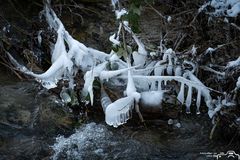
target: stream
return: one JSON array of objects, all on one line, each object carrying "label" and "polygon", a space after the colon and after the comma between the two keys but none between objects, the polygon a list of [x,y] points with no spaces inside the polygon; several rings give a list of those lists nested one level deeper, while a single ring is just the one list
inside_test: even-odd
[{"label": "stream", "polygon": [[206,155],[206,153],[214,153],[225,152],[231,149],[223,141],[214,141],[209,139],[209,135],[212,127],[210,119],[204,114],[198,116],[194,115],[182,116],[179,122],[173,119],[173,126],[168,125],[170,120],[153,120],[144,126],[132,122],[116,129],[106,125],[102,117],[95,119],[91,118],[79,126],[73,125],[71,112],[65,107],[61,103],[57,96],[50,94],[34,82],[20,82],[11,76],[6,74],[5,71],[1,70],[1,75],[5,75],[0,77],[0,160],[11,160],[16,159],[20,160],[31,159],[48,159],[59,160],[57,159],[80,160],[124,159],[131,160],[136,159],[157,160],[180,159],[178,160],[195,159],[199,160],[204,159],[215,159]]}]

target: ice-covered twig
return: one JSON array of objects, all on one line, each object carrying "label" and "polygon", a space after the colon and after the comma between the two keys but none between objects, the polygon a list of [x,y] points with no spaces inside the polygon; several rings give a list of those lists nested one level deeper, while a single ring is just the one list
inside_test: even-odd
[{"label": "ice-covered twig", "polygon": [[201,66],[199,67],[206,71],[208,71],[214,73],[223,77],[225,77],[226,73],[225,75],[225,72],[223,72],[217,71],[207,66]]},{"label": "ice-covered twig", "polygon": [[226,65],[226,69],[229,69],[237,67],[240,65],[240,58],[239,56],[236,60],[228,62],[227,67]]},{"label": "ice-covered twig", "polygon": [[[240,12],[240,1],[238,0],[210,0],[210,1],[206,3],[199,8],[199,13],[203,11],[204,11],[211,16],[220,17],[226,16],[227,17],[237,17]],[[210,6],[214,9],[214,10],[210,12],[207,11],[207,7]]]}]

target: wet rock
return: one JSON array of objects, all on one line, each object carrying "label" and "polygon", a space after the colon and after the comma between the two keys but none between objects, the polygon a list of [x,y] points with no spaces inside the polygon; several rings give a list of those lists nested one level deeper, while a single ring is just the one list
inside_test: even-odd
[{"label": "wet rock", "polygon": [[168,125],[173,125],[173,123],[174,123],[172,119],[169,119],[168,121]]},{"label": "wet rock", "polygon": [[175,127],[180,128],[181,128],[181,122],[180,124],[179,122],[175,124]]},{"label": "wet rock", "polygon": [[34,125],[34,127],[38,128],[39,131],[47,135],[51,134],[55,134],[57,130],[57,132],[63,132],[71,130],[73,127],[73,121],[72,116],[67,107],[60,103],[57,105],[55,101],[58,99],[56,96],[51,96],[46,100],[41,102],[39,106],[39,113],[37,113],[39,118],[37,119]]},{"label": "wet rock", "polygon": [[34,83],[20,83],[16,83],[13,85],[8,85],[0,86],[0,159],[7,159],[11,160],[16,159],[22,160],[29,159],[48,159],[51,151],[50,147],[53,137],[57,135],[57,134],[71,132],[73,127],[72,123],[71,114],[66,106],[63,105],[58,97],[52,95],[47,92],[43,91],[39,92],[39,87]]},{"label": "wet rock", "polygon": [[34,88],[37,86],[31,85],[26,86],[25,87],[26,83],[18,83],[17,85],[1,86],[0,91],[0,122],[5,125],[8,124],[8,125],[13,127],[13,128],[17,126],[20,127],[26,127],[30,125],[32,108],[34,108],[35,103],[34,96]]},{"label": "wet rock", "polygon": [[[2,159],[14,160],[16,159],[20,160],[31,159],[41,159],[50,155],[50,149],[48,144],[40,139],[39,139],[35,137],[28,137],[23,135],[19,135],[15,137],[12,137],[14,138],[8,140],[0,149],[0,154]],[[3,153],[1,155],[1,149],[4,149],[2,148],[7,148],[7,150]]]},{"label": "wet rock", "polygon": [[26,126],[30,123],[31,119],[31,112],[27,110],[20,110],[13,112],[9,114],[7,118],[10,123],[18,124],[19,125]]}]

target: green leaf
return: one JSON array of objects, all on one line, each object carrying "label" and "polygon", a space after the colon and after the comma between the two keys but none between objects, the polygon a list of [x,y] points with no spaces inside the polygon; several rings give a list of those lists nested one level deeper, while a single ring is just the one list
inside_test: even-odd
[{"label": "green leaf", "polygon": [[112,48],[113,51],[117,53],[119,49],[119,46],[115,45],[113,45]]},{"label": "green leaf", "polygon": [[124,50],[122,47],[119,47],[117,52],[116,52],[119,57],[122,57],[125,51]]},{"label": "green leaf", "polygon": [[131,46],[127,46],[127,50],[128,54],[132,54],[132,50]]},{"label": "green leaf", "polygon": [[139,16],[140,16],[141,12],[139,7],[134,6],[132,9],[132,11],[133,13],[138,15]]}]

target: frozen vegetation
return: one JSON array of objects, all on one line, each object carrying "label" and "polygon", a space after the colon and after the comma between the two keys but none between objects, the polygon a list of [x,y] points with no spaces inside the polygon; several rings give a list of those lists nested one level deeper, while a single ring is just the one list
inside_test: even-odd
[{"label": "frozen vegetation", "polygon": [[[200,114],[200,107],[204,105],[208,106],[208,114],[211,119],[223,106],[231,106],[235,104],[230,102],[223,97],[216,100],[212,98],[211,93],[216,91],[206,86],[196,75],[198,65],[186,59],[180,58],[172,48],[168,48],[162,44],[158,47],[162,49],[158,52],[148,51],[137,35],[132,30],[129,26],[127,21],[122,20],[121,17],[129,13],[125,8],[120,8],[117,0],[112,0],[112,4],[116,15],[116,19],[119,23],[119,27],[115,34],[111,35],[109,39],[115,48],[120,48],[123,50],[121,56],[117,52],[113,50],[109,53],[105,53],[86,46],[72,37],[65,28],[61,21],[47,3],[44,8],[44,14],[49,25],[49,27],[56,31],[57,35],[57,39],[52,52],[51,59],[52,65],[47,71],[41,74],[36,74],[27,69],[26,67],[21,65],[9,54],[11,62],[22,72],[28,75],[35,77],[45,88],[50,89],[56,87],[59,81],[64,80],[68,82],[70,89],[74,89],[75,85],[74,78],[79,70],[85,72],[84,79],[85,83],[81,93],[83,99],[89,95],[91,105],[94,105],[93,82],[98,78],[102,86],[101,92],[102,96],[101,102],[105,115],[106,124],[117,127],[125,123],[130,117],[134,108],[143,122],[143,119],[139,109],[139,103],[149,106],[160,107],[166,93],[170,92],[174,94],[176,91],[176,99],[182,104],[186,106],[186,112],[191,113],[191,107],[196,107],[196,113]],[[208,12],[212,16],[217,16],[236,17],[240,11],[240,2],[237,0],[222,1],[218,0],[212,0],[202,6],[199,11],[204,11],[208,5],[214,8],[214,12]],[[125,86],[124,97],[118,99],[112,102],[108,95],[104,89],[109,83],[119,86]],[[132,50],[131,46],[126,44],[124,34],[130,34],[137,46],[137,50]],[[229,62],[226,68],[235,67],[240,65],[239,57],[236,61]],[[196,48],[193,44],[192,48],[189,52],[192,56],[196,55]],[[174,83],[175,85],[174,92],[172,92],[167,86]],[[208,48],[205,54],[210,54],[215,50],[212,48]],[[42,40],[40,36],[41,32],[39,30],[38,40],[40,44]],[[240,77],[237,83],[237,88],[240,88]],[[159,59],[153,59],[154,56],[162,57]],[[184,67],[187,65],[192,67]]]}]

